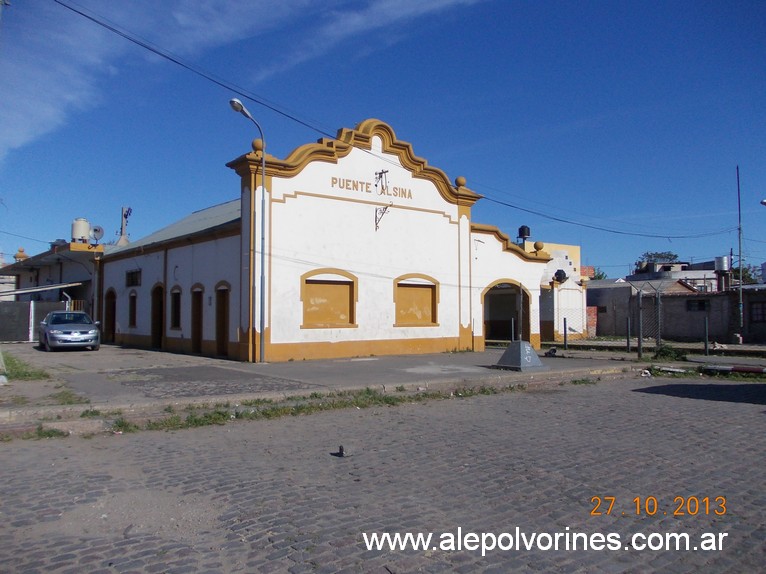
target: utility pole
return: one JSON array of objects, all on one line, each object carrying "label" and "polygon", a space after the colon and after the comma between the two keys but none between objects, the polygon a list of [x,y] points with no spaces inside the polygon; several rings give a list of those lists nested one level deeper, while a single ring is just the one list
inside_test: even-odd
[{"label": "utility pole", "polygon": [[741,206],[739,167],[736,165],[737,185],[738,213],[738,240],[739,262],[739,271],[738,306],[739,320],[740,336],[743,337],[743,327],[744,323],[743,318],[743,271],[742,248],[742,229]]}]

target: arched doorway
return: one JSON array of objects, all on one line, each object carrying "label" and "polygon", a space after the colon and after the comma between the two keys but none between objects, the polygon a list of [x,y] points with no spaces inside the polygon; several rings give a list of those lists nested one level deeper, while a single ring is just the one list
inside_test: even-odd
[{"label": "arched doorway", "polygon": [[191,341],[192,353],[198,354],[202,354],[203,324],[204,298],[204,291],[200,288],[196,288],[192,291],[191,310]]},{"label": "arched doorway", "polygon": [[484,334],[485,342],[497,341],[530,340],[530,303],[529,294],[519,285],[514,283],[501,281],[496,283],[486,290],[483,295],[484,325]]},{"label": "arched doorway", "polygon": [[102,327],[102,343],[114,343],[116,334],[116,295],[115,291],[110,289],[105,295],[104,306],[104,319]]},{"label": "arched doorway", "polygon": [[164,323],[164,286],[158,285],[153,288],[151,298],[152,302],[151,309],[151,349],[162,349],[163,345]]},{"label": "arched doorway", "polygon": [[221,357],[227,357],[229,353],[228,349],[229,345],[229,291],[228,287],[218,287],[216,290],[216,354]]}]

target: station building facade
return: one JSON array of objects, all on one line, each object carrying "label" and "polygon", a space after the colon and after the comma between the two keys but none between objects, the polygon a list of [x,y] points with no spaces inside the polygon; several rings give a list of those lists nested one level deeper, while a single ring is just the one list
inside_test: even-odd
[{"label": "station building facade", "polygon": [[[472,222],[471,209],[480,196],[468,188],[462,176],[451,182],[445,173],[414,154],[411,144],[398,140],[392,127],[374,118],[297,149],[283,159],[267,154],[257,139],[252,151],[226,164],[240,179],[239,198],[195,213],[143,239],[115,249],[103,257],[100,289],[104,342],[253,361],[273,362],[305,359],[472,350],[481,351],[490,339],[522,339],[541,346],[541,290],[561,287],[549,277],[552,258],[540,241],[530,246],[518,245],[497,228]],[[584,288],[575,274],[566,278],[568,289],[578,290],[584,313]],[[547,292],[542,301],[553,300]]]}]

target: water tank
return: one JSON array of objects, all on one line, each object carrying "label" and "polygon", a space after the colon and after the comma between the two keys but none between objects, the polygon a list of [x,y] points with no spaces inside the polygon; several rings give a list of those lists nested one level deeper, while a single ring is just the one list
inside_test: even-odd
[{"label": "water tank", "polygon": [[530,230],[531,229],[527,226],[523,225],[519,227],[518,232],[518,238],[525,240],[531,235]]},{"label": "water tank", "polygon": [[72,223],[72,243],[87,243],[90,232],[90,225],[86,218],[77,218]]},{"label": "water tank", "polygon": [[722,257],[715,257],[715,271],[720,272],[724,272],[729,270],[729,259],[726,255]]}]

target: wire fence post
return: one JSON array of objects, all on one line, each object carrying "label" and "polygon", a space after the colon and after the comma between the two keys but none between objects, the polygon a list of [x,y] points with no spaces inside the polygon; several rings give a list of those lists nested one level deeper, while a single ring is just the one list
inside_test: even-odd
[{"label": "wire fence post", "polygon": [[637,294],[638,296],[638,340],[637,353],[638,359],[642,359],[643,355],[643,324],[642,301],[642,291],[639,290]]}]

